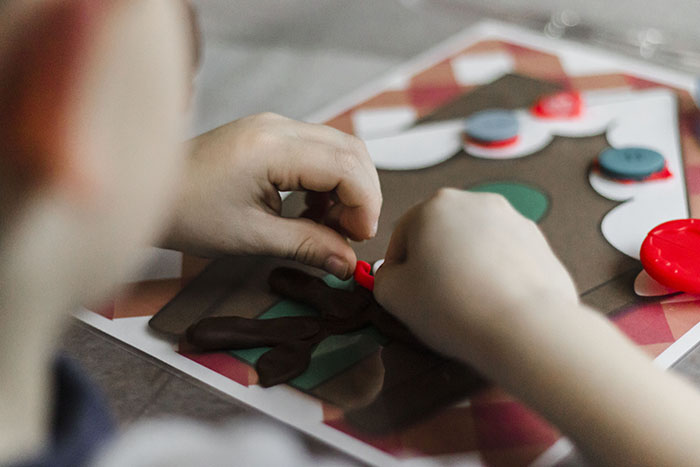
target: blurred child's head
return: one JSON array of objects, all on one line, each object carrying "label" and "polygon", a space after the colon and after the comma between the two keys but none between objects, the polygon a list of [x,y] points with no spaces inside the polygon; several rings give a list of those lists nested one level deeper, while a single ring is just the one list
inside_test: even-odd
[{"label": "blurred child's head", "polygon": [[65,307],[104,294],[133,267],[139,247],[152,241],[168,214],[167,209],[183,161],[180,137],[183,133],[191,67],[190,28],[182,2],[171,0],[0,0],[0,220],[0,281],[5,301],[33,297],[39,305],[45,299],[57,301],[56,307]]}]

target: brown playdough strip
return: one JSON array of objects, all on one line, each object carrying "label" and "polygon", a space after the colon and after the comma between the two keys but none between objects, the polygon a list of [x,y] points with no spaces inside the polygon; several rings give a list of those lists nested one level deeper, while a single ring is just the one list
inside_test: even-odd
[{"label": "brown playdough strip", "polygon": [[284,343],[275,347],[261,356],[256,364],[256,372],[258,373],[259,383],[262,387],[270,387],[278,384],[285,383],[299,376],[305,372],[309,365],[313,349],[317,343],[315,340],[309,342],[303,341],[293,341]]},{"label": "brown playdough strip", "polygon": [[263,320],[231,316],[227,317],[211,317],[203,319],[188,328],[186,335],[188,342],[200,349],[205,351],[234,350],[266,346],[275,346],[293,340],[301,340],[310,338],[321,332],[321,326],[318,319],[307,317],[286,317]]},{"label": "brown playdough strip", "polygon": [[287,298],[307,305],[321,313],[324,318],[331,318],[341,320],[353,319],[353,315],[369,306],[373,299],[369,291],[362,290],[350,291],[330,287],[321,279],[294,268],[277,268],[271,272],[268,282],[273,291]]}]

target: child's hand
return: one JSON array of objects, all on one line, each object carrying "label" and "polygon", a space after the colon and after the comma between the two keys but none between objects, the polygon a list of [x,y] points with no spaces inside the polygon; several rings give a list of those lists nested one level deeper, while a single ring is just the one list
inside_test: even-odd
[{"label": "child's hand", "polygon": [[592,465],[700,465],[700,446],[697,442],[700,399],[694,387],[652,365],[648,357],[630,343],[604,316],[579,305],[574,285],[561,263],[557,260],[536,225],[517,214],[501,196],[445,190],[407,214],[394,233],[384,264],[378,271],[374,289],[377,299],[412,328],[426,343],[448,355],[463,360],[555,424],[590,458]]},{"label": "child's hand", "polygon": [[[177,206],[173,226],[166,241],[167,246],[207,255],[226,254],[261,254],[290,258],[323,269],[345,279],[353,272],[356,258],[345,237],[360,241],[375,236],[382,199],[377,173],[362,141],[355,137],[325,126],[298,122],[273,114],[259,114],[236,121],[198,137],[193,142],[193,153],[186,173],[184,188]],[[288,219],[280,217],[281,201],[278,191],[308,191],[307,202],[316,222],[308,219]]]},{"label": "child's hand", "polygon": [[578,303],[577,293],[569,275],[553,253],[536,225],[516,212],[503,197],[492,194],[478,194],[452,189],[443,189],[430,200],[414,208],[404,216],[393,234],[383,265],[377,273],[375,294],[379,302],[410,326],[414,332],[428,344],[448,355],[459,358],[480,359],[500,350],[493,346],[505,341],[525,322],[547,320],[541,314],[545,303]]}]

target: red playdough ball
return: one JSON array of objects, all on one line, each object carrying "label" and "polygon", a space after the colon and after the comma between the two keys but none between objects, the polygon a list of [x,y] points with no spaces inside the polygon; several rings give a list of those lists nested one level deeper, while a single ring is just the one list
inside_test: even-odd
[{"label": "red playdough ball", "polygon": [[354,276],[355,281],[361,286],[373,292],[374,284],[374,276],[371,275],[372,266],[368,263],[364,261],[359,260],[356,265]]},{"label": "red playdough ball", "polygon": [[643,242],[640,252],[640,259],[645,269],[650,276],[660,283],[676,290],[691,293],[700,293],[700,219],[682,219],[664,223],[651,230]]}]

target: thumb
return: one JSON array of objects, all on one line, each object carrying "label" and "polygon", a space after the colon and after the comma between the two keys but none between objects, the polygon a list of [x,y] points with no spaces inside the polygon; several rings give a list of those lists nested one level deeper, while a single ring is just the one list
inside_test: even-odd
[{"label": "thumb", "polygon": [[406,306],[404,302],[408,296],[404,289],[407,283],[407,265],[402,263],[389,262],[385,262],[382,266],[375,274],[374,296],[378,303],[393,314],[396,310],[400,310]]},{"label": "thumb", "polygon": [[285,218],[269,215],[265,217],[265,224],[260,230],[269,233],[262,239],[263,243],[260,247],[260,253],[291,259],[315,267],[322,269],[344,280],[349,278],[354,270],[357,259],[354,252],[344,237],[337,232],[330,228],[307,219],[299,218]]}]

